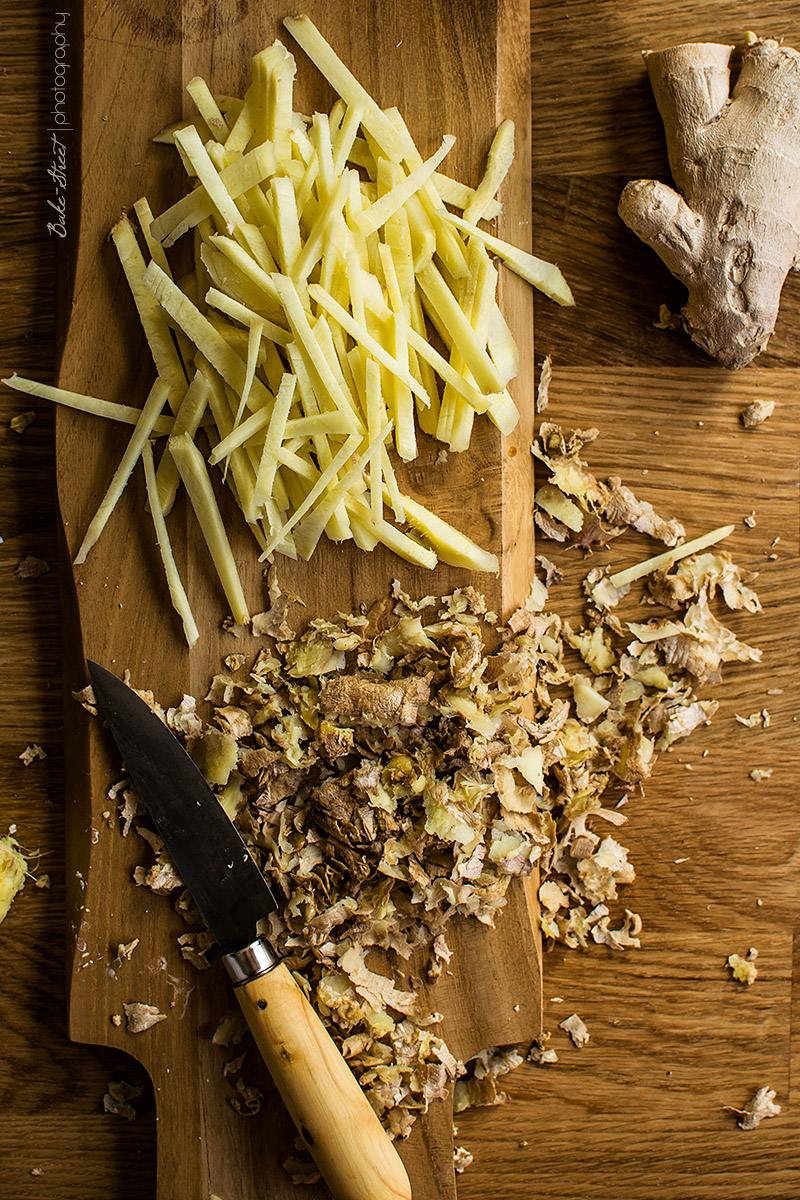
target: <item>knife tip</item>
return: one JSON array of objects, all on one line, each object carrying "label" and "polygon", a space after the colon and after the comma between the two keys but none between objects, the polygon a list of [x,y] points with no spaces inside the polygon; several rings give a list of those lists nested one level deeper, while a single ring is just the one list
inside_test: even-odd
[{"label": "knife tip", "polygon": [[88,659],[86,661],[91,683],[96,695],[100,698],[106,694],[113,685],[121,682],[111,671],[92,660]]}]

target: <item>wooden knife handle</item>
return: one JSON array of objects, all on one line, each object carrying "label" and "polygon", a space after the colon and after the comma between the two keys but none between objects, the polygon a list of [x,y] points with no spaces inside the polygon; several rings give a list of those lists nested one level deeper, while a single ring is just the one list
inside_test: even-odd
[{"label": "wooden knife handle", "polygon": [[264,1060],[301,1135],[336,1200],[411,1200],[411,1191],[404,1165],[363,1091],[321,1021],[282,961],[266,973],[234,988],[242,1009]]}]

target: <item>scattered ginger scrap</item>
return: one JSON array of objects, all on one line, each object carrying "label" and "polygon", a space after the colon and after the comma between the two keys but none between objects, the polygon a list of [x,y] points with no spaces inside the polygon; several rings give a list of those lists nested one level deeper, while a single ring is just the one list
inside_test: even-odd
[{"label": "scattered ginger scrap", "polygon": [[0,923],[5,919],[15,897],[24,886],[27,873],[27,862],[20,849],[19,844],[13,836],[0,837]]},{"label": "scattered ginger scrap", "polygon": [[156,1024],[167,1019],[167,1015],[160,1012],[156,1006],[140,1002],[133,1002],[123,1004],[126,1021],[126,1028],[128,1032],[136,1034],[146,1031]]},{"label": "scattered ginger scrap", "polygon": [[778,1116],[781,1111],[781,1106],[775,1103],[776,1091],[766,1087],[759,1088],[742,1110],[731,1106],[725,1106],[726,1110],[736,1113],[739,1117],[738,1124],[742,1130],[751,1130],[757,1128],[763,1119]]},{"label": "scattered ginger scrap", "polygon": [[591,1038],[586,1024],[578,1014],[574,1013],[559,1023],[559,1027],[565,1030],[569,1035],[574,1045],[578,1048],[582,1048],[586,1046]]},{"label": "scattered ginger scrap", "polygon": [[758,973],[755,963],[757,956],[757,950],[752,947],[744,958],[735,952],[727,957],[727,965],[731,970],[733,979],[749,986],[754,983]]}]

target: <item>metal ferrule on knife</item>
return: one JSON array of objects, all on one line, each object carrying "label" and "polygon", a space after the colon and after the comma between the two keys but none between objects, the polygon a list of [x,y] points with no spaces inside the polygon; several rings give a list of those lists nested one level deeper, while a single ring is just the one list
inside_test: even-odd
[{"label": "metal ferrule on knife", "polygon": [[264,937],[260,937],[238,950],[224,954],[222,960],[235,988],[241,986],[268,973],[281,961],[281,957]]}]

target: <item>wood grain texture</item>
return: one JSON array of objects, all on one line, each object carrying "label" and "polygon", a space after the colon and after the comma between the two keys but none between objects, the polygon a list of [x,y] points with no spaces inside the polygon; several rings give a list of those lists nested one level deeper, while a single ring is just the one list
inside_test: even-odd
[{"label": "wood grain texture", "polygon": [[[552,354],[554,373],[547,418],[568,426],[601,430],[585,455],[598,475],[619,474],[639,496],[685,521],[689,535],[730,520],[736,527],[729,544],[736,560],[759,573],[757,586],[766,610],[756,618],[733,614],[738,635],[763,647],[763,662],[747,667],[732,664],[711,694],[721,705],[712,724],[662,758],[642,800],[631,799],[622,838],[639,873],[624,902],[644,919],[643,949],[624,958],[606,950],[581,956],[558,948],[545,956],[545,1023],[561,1061],[549,1068],[525,1067],[510,1078],[508,1107],[462,1114],[458,1139],[476,1154],[458,1195],[478,1199],[501,1176],[506,1200],[535,1193],[540,1200],[648,1200],[656,1194],[679,1200],[736,1195],[788,1199],[800,1194],[800,1159],[797,1152],[797,861],[800,833],[796,804],[798,769],[798,488],[800,476],[797,280],[787,280],[776,335],[757,363],[734,375],[717,366],[681,336],[653,329],[660,302],[679,309],[683,292],[657,259],[633,239],[615,215],[619,193],[627,180],[651,175],[669,181],[660,126],[639,51],[684,40],[738,40],[746,27],[798,44],[800,11],[793,5],[582,4],[533,3],[534,249],[557,260],[575,290],[578,308],[570,313],[536,301],[536,359]],[[776,1089],[783,1113],[750,1134],[739,1129],[727,1105],[741,1107],[761,1085]],[[568,568],[550,598],[563,615],[580,613],[579,581],[588,567],[541,540],[538,549]],[[726,955],[758,948],[759,978],[746,990],[728,977]],[[589,561],[628,564],[649,554],[645,539],[627,536]],[[743,429],[739,412],[755,397],[776,400],[774,418],[755,432]],[[582,1051],[573,1047],[557,1024],[573,1011],[585,1019],[592,1039]],[[766,707],[772,717],[768,729],[744,729],[735,719]],[[756,785],[748,775],[755,765],[773,770],[769,780]]]},{"label": "wood grain texture", "polygon": [[[247,1073],[268,1095],[264,1119],[245,1123],[230,1104],[232,1087],[221,1078],[222,1057],[208,1038],[232,1001],[219,968],[200,978],[180,959],[174,937],[182,926],[167,904],[129,886],[131,871],[143,852],[138,839],[121,840],[106,795],[113,770],[102,731],[77,708],[68,716],[72,767],[68,801],[71,895],[76,923],[71,983],[70,1036],[116,1046],[143,1061],[155,1087],[159,1127],[159,1200],[177,1200],[210,1192],[255,1196],[266,1177],[277,1196],[294,1191],[281,1167],[292,1130],[263,1071],[253,1064]],[[119,2],[84,9],[80,225],[72,308],[58,382],[69,388],[142,402],[152,375],[131,299],[106,235],[117,214],[144,193],[157,213],[185,190],[173,152],[149,139],[179,113],[185,82],[200,73],[214,90],[242,95],[254,53],[282,34],[282,9],[271,3],[249,11],[221,2],[211,25],[187,2],[181,29],[153,24],[159,8]],[[527,10],[515,1],[417,6],[326,1],[311,6],[309,13],[381,105],[398,105],[425,156],[446,130],[457,134],[452,171],[477,181],[501,111],[516,118],[522,140],[500,229],[516,241],[529,242]],[[366,556],[352,545],[322,542],[310,563],[278,562],[280,584],[303,597],[310,613],[326,616],[368,605],[388,595],[393,577],[411,594],[443,594],[467,582],[478,582],[494,609],[507,611],[528,593],[533,549],[532,526],[515,521],[519,496],[532,494],[531,432],[532,297],[519,280],[504,281],[501,300],[521,351],[521,371],[513,386],[525,417],[505,443],[487,421],[477,422],[471,452],[436,464],[439,447],[428,441],[405,473],[410,492],[505,559],[502,577],[476,580],[444,565],[429,573],[409,568],[381,548]],[[226,609],[196,526],[182,499],[170,521],[181,569],[203,637],[189,656],[170,609],[151,534],[141,517],[143,482],[135,477],[87,562],[75,571],[77,637],[67,675],[77,689],[83,682],[82,654],[122,672],[171,703],[186,691],[201,698],[232,645],[221,625]],[[512,889],[500,933],[465,924],[453,935],[459,954],[435,988],[431,1007],[445,1014],[443,1033],[457,1056],[466,1060],[486,1046],[535,1037],[541,1022],[539,951],[523,886]],[[128,434],[66,411],[57,422],[58,488],[67,552],[72,560]],[[451,1133],[437,1110],[403,1147],[417,1200],[454,1195]],[[267,607],[265,583],[250,537],[228,496],[222,502],[251,612]],[[300,49],[290,45],[298,60],[296,103],[301,111],[328,110],[334,96]],[[133,998],[157,1005],[169,1019],[136,1039],[110,1018]],[[141,940],[135,958],[115,968],[109,948],[134,936]],[[198,1129],[204,1153],[186,1142],[185,1129]],[[236,648],[255,655],[258,642],[246,636]],[[264,1120],[280,1129],[279,1137],[263,1138]],[[502,26],[503,58],[495,52]],[[462,497],[474,497],[467,517]]]},{"label": "wood grain texture", "polygon": [[[601,428],[589,458],[596,471],[618,471],[639,494],[684,519],[694,532],[728,519],[737,523],[734,554],[759,572],[764,615],[741,619],[741,633],[765,649],[763,666],[729,670],[714,694],[722,706],[714,723],[661,760],[644,801],[631,802],[623,840],[631,846],[639,877],[623,899],[644,917],[643,949],[625,956],[556,950],[545,956],[545,1021],[561,1060],[551,1068],[523,1067],[505,1082],[509,1104],[459,1115],[457,1139],[476,1159],[458,1181],[459,1200],[645,1200],[794,1199],[800,1192],[798,1095],[800,824],[797,813],[798,541],[798,282],[789,279],[769,352],[736,377],[722,371],[681,338],[651,329],[662,298],[678,308],[681,291],[616,219],[616,199],[626,179],[667,171],[661,135],[639,55],[643,47],[691,38],[736,40],[747,27],[800,43],[800,4],[682,3],[541,0],[532,6],[535,191],[533,237],[538,252],[558,258],[579,297],[579,311],[567,314],[537,302],[537,360],[554,353],[551,419]],[[64,1025],[64,861],[60,641],[56,571],[26,583],[14,578],[14,566],[28,552],[55,561],[51,417],[44,405],[22,439],[6,427],[20,400],[1,388],[0,605],[4,628],[0,815],[3,830],[14,820],[26,845],[41,846],[54,882],[50,892],[27,886],[0,930],[0,1016],[5,1038],[0,1073],[0,1191],[14,1200],[145,1200],[155,1196],[155,1126],[153,1100],[145,1091],[136,1123],[103,1114],[100,1100],[110,1077],[147,1083],[141,1068],[123,1054],[69,1043]],[[48,15],[2,10],[6,73],[0,79],[11,120],[3,126],[13,170],[0,178],[0,210],[4,217],[2,367],[50,378],[53,359],[53,243],[44,235],[48,148],[42,135],[51,67]],[[777,1089],[782,1115],[747,1134],[723,1106],[740,1106],[765,1083]],[[724,959],[756,945],[760,978],[746,991],[728,979]],[[760,430],[744,432],[737,412],[754,395],[776,398],[776,414]],[[587,1020],[592,1041],[579,1052],[557,1025],[574,1010]],[[564,612],[577,606],[578,563],[553,598]],[[743,729],[734,719],[766,704],[773,716],[769,729]],[[24,769],[15,756],[32,740],[44,744],[49,758]],[[640,555],[641,543],[632,539],[614,548],[627,563]],[[753,765],[774,769],[772,779],[757,786],[748,777]],[[427,1130],[428,1153],[450,1153],[435,1131]],[[219,1058],[201,1063],[218,1077]],[[755,529],[739,523],[755,510]]]},{"label": "wood grain texture", "polygon": [[[0,1075],[0,1096],[7,1119],[0,1130],[0,1191],[10,1197],[101,1197],[125,1186],[129,1170],[137,1181],[131,1197],[154,1187],[154,1111],[145,1096],[140,1123],[110,1122],[102,1111],[102,1096],[111,1077],[147,1083],[137,1064],[98,1048],[76,1047],[66,1033],[64,779],[58,553],[56,534],[52,409],[39,402],[30,403],[2,388],[0,392],[0,608],[3,614],[0,659],[3,683],[0,748],[0,830],[15,822],[21,842],[32,851],[34,872],[50,874],[51,888],[39,890],[30,881],[0,931],[0,1018],[4,1042]],[[5,234],[0,259],[3,317],[0,327],[0,377],[15,370],[42,378],[53,378],[55,343],[55,239],[45,231],[50,215],[52,150],[48,130],[53,88],[52,13],[45,5],[28,11],[5,6],[0,14],[2,53],[0,89],[4,114],[0,206]],[[14,576],[18,563],[30,554],[49,562],[50,572],[26,582]],[[21,436],[9,429],[9,420],[26,409],[36,412],[36,420]],[[17,757],[31,743],[41,743],[48,757],[25,768]]]}]

